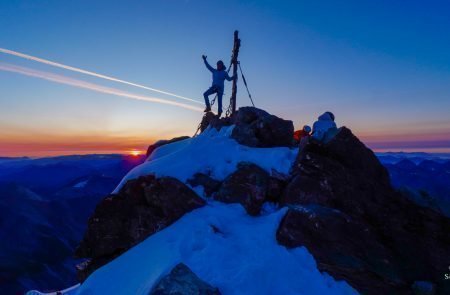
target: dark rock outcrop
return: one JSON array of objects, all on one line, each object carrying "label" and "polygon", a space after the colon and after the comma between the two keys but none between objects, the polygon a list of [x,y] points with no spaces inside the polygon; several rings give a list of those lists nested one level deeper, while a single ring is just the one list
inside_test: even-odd
[{"label": "dark rock outcrop", "polygon": [[221,185],[221,181],[216,180],[212,178],[208,175],[203,173],[195,173],[193,177],[187,180],[188,184],[192,186],[192,187],[203,186],[204,190],[205,193],[207,197],[211,197],[214,193],[218,191]]},{"label": "dark rock outcrop", "polygon": [[226,178],[221,185],[220,189],[214,197],[216,200],[228,203],[239,203],[243,205],[247,212],[251,215],[258,215],[264,202],[266,201],[270,177],[268,173],[257,165],[244,162],[240,162],[238,166],[237,170]]},{"label": "dark rock outcrop", "polygon": [[219,130],[223,127],[228,126],[234,124],[233,117],[226,117],[220,118],[212,113],[213,112],[207,112],[203,117],[199,127],[200,127],[200,132],[204,131],[210,126],[215,129]]},{"label": "dark rock outcrop", "polygon": [[203,118],[199,129],[203,132],[208,126],[210,126],[219,130],[224,126],[235,125],[231,136],[238,142],[243,145],[254,147],[281,147],[279,146],[291,147],[292,145],[294,129],[293,122],[289,120],[285,120],[270,114],[263,110],[252,107],[241,107],[235,114],[227,118],[219,118],[211,113],[207,113]]},{"label": "dark rock outcrop", "polygon": [[282,200],[284,204],[292,207],[284,217],[277,232],[277,241],[288,247],[306,246],[316,259],[319,269],[327,272],[337,279],[344,279],[357,290],[364,294],[411,294],[413,281],[427,281],[436,285],[437,294],[450,294],[450,284],[443,280],[443,274],[448,269],[450,253],[450,219],[432,210],[417,205],[403,196],[392,188],[387,172],[372,152],[353,135],[349,129],[343,127],[333,139],[326,144],[310,142],[300,153],[292,170],[292,179],[285,190]]},{"label": "dark rock outcrop", "polygon": [[76,251],[75,255],[80,258],[91,258],[90,263],[83,265],[80,269],[79,278],[85,278],[95,269],[111,260],[154,233],[166,227],[190,211],[204,205],[205,201],[199,197],[187,186],[175,178],[168,177],[156,178],[152,175],[148,175],[127,182],[117,195],[112,195],[106,198],[98,204],[93,215],[88,219],[88,227],[84,237]]},{"label": "dark rock outcrop", "polygon": [[281,198],[288,183],[288,176],[280,173],[272,169],[272,173],[269,179],[269,181],[267,193],[267,201],[269,201],[275,203],[279,203]]},{"label": "dark rock outcrop", "polygon": [[189,136],[179,136],[181,137],[176,137],[169,140],[160,140],[150,145],[149,146],[146,153],[146,157],[150,156],[155,149],[164,145],[176,142],[190,138]]},{"label": "dark rock outcrop", "polygon": [[262,110],[252,107],[241,107],[238,111],[235,117],[234,124],[236,125],[232,133],[232,137],[241,144],[256,147],[271,147],[284,146],[288,147],[292,146],[294,127],[292,121],[282,119],[274,115],[272,115]]},{"label": "dark rock outcrop", "polygon": [[[304,246],[312,253],[321,271],[325,271],[330,274],[336,279],[345,280],[363,294],[393,294],[390,284],[384,284],[384,280],[395,282],[401,281],[396,266],[392,264],[393,254],[381,244],[377,242],[373,232],[364,224],[359,222],[348,215],[338,210],[313,204],[289,209],[282,221],[277,232],[277,240],[282,244],[290,248]],[[406,285],[402,290],[406,291]]]},{"label": "dark rock outcrop", "polygon": [[150,295],[221,295],[220,291],[203,281],[184,264],[180,263],[173,268],[170,273],[162,278],[154,287],[150,293]]}]

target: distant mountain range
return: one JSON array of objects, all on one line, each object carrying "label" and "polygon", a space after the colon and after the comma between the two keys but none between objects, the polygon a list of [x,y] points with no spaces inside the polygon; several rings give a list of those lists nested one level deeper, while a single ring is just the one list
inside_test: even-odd
[{"label": "distant mountain range", "polygon": [[86,222],[98,202],[115,188],[124,175],[132,168],[142,162],[145,158],[119,155],[87,155],[85,156],[68,156],[36,159],[24,158],[0,158],[0,241],[0,288],[2,294],[14,294],[23,292],[29,289],[40,288],[46,289],[51,281],[58,287],[63,287],[76,282],[74,265],[78,262],[72,258],[74,249],[81,239],[86,227]]},{"label": "distant mountain range", "polygon": [[392,184],[417,203],[434,209],[440,211],[450,217],[450,154],[402,153],[387,153],[377,155],[381,161],[388,170],[391,178]]}]

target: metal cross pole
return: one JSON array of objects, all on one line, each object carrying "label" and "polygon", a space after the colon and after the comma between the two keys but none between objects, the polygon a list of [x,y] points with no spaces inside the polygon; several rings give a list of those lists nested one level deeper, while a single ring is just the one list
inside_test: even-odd
[{"label": "metal cross pole", "polygon": [[[232,54],[232,58],[233,74],[234,77],[237,77],[238,65],[238,57],[240,45],[241,40],[238,37],[238,33],[237,29],[234,33],[234,42]],[[231,108],[232,109],[231,113],[234,114],[236,110],[236,104],[237,84],[237,79],[234,79],[232,83],[232,92],[230,100]]]}]

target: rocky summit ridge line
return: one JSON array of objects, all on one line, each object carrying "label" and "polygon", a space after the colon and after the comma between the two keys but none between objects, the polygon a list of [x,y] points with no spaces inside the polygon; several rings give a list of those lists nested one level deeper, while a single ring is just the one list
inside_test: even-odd
[{"label": "rocky summit ridge line", "polygon": [[[90,259],[78,267],[81,282],[95,270],[153,234],[169,226],[188,212],[203,206],[211,199],[222,202],[242,204],[250,216],[258,216],[265,202],[274,202],[280,206],[289,208],[280,223],[274,239],[287,248],[306,247],[316,260],[319,270],[327,272],[335,279],[344,280],[362,294],[450,294],[450,282],[443,279],[450,263],[450,219],[431,209],[417,205],[398,192],[392,187],[386,170],[372,152],[347,127],[341,127],[333,138],[326,143],[311,141],[300,150],[288,174],[265,170],[254,163],[244,161],[238,164],[235,171],[223,179],[215,179],[210,175],[198,172],[185,183],[175,178],[145,175],[127,182],[117,194],[108,196],[100,202],[88,223],[88,229],[76,253],[77,257]],[[292,140],[294,129],[292,121],[281,119],[255,107],[240,108],[232,117],[220,119],[208,113],[202,120],[201,131],[235,125],[230,136],[241,145],[260,148],[284,147],[293,148]],[[203,186],[206,198],[200,197],[193,189]],[[163,289],[170,289],[166,280]]]}]

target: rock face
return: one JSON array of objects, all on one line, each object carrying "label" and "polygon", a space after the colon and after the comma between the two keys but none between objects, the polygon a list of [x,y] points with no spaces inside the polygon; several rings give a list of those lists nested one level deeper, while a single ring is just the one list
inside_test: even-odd
[{"label": "rock face", "polygon": [[240,162],[238,166],[237,170],[226,178],[221,185],[220,189],[214,197],[216,200],[227,203],[241,203],[249,215],[258,215],[264,202],[266,201],[270,178],[268,173],[257,165],[244,162]]},{"label": "rock face", "polygon": [[150,156],[155,149],[161,146],[172,143],[190,138],[189,136],[179,136],[181,137],[176,137],[169,140],[160,140],[149,146],[147,150],[146,155],[147,157]]},{"label": "rock face", "polygon": [[384,277],[395,282],[400,281],[396,268],[391,262],[394,257],[385,247],[377,242],[373,232],[363,224],[353,219],[348,215],[338,210],[313,204],[289,209],[282,221],[277,232],[277,240],[289,248],[304,246],[312,253],[317,262],[319,270],[327,272],[337,279],[345,280],[362,294],[400,294],[399,290],[393,293],[391,287],[383,284]]},{"label": "rock face", "polygon": [[294,129],[293,122],[279,118],[264,111],[253,107],[241,107],[235,117],[234,123],[236,126],[233,130],[232,137],[241,144],[256,147],[267,147],[288,146],[292,145]]},{"label": "rock face", "polygon": [[226,117],[220,118],[212,113],[213,112],[207,112],[203,117],[201,122],[200,125],[200,131],[202,132],[206,130],[209,126],[218,130],[219,130],[223,127],[232,125],[234,122],[233,117]]},{"label": "rock face", "polygon": [[205,201],[199,197],[186,185],[174,178],[168,177],[156,178],[152,175],[148,175],[127,182],[117,195],[112,195],[106,198],[98,204],[93,215],[88,219],[88,227],[84,237],[76,251],[75,255],[79,258],[91,258],[90,262],[79,266],[79,275],[81,279],[86,278],[92,271],[111,260],[154,233],[166,227],[190,211],[204,205]]},{"label": "rock face", "polygon": [[320,270],[327,272],[337,279],[344,279],[357,290],[364,294],[413,294],[412,284],[416,281],[426,281],[435,285],[437,294],[450,294],[450,284],[442,279],[448,268],[450,253],[450,220],[437,212],[417,205],[405,198],[391,187],[387,172],[372,152],[363,145],[347,128],[343,127],[335,137],[328,144],[309,143],[299,154],[292,171],[292,179],[286,188],[281,203],[290,206],[277,231],[277,239],[279,243],[288,247],[304,246],[314,255]]},{"label": "rock face", "polygon": [[235,126],[232,132],[232,137],[241,144],[252,147],[277,147],[284,146],[288,147],[292,146],[294,129],[293,122],[289,120],[285,120],[270,114],[263,110],[252,107],[241,107],[234,115],[228,118],[219,118],[211,113],[205,114],[201,123],[201,131],[203,131],[209,126],[217,129],[234,124]]},{"label": "rock face", "polygon": [[203,281],[197,276],[184,264],[180,263],[173,268],[171,272],[160,280],[155,286],[150,293],[150,295],[219,295],[221,294],[217,288],[215,288]]}]

